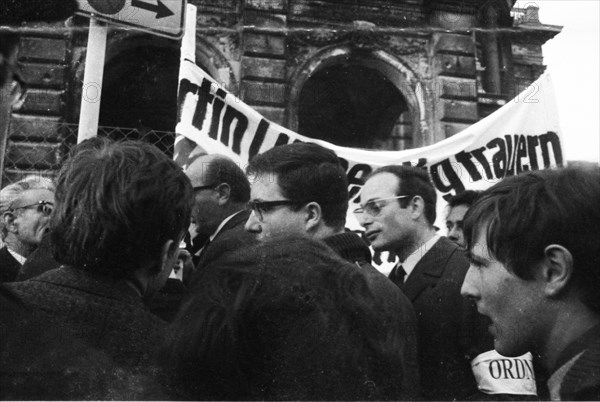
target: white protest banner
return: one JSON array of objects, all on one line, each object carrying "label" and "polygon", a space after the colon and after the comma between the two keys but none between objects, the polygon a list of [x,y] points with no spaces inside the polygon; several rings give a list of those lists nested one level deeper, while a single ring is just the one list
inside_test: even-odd
[{"label": "white protest banner", "polygon": [[[450,138],[426,147],[402,151],[376,151],[343,147],[301,135],[268,120],[227,90],[195,64],[195,7],[188,4],[186,27],[182,45],[178,97],[178,123],[176,127],[175,160],[184,167],[196,156],[208,153],[226,154],[244,168],[252,157],[275,146],[301,141],[317,143],[336,152],[347,173],[349,184],[350,205],[347,217],[347,227],[358,231],[362,230],[351,212],[360,203],[359,194],[365,178],[377,167],[393,164],[409,164],[427,169],[438,192],[439,197],[445,199],[465,189],[483,189],[504,178],[524,171],[541,169],[563,164],[563,149],[553,88],[548,74],[543,75],[523,92],[494,113]],[[441,199],[438,203],[438,226],[442,226],[444,203]],[[381,255],[376,253],[373,262],[381,267]]]}]

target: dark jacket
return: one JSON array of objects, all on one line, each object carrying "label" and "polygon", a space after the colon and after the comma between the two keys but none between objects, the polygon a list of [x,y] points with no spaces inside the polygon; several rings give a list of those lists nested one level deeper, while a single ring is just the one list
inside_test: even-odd
[{"label": "dark jacket", "polygon": [[8,250],[7,246],[0,249],[0,283],[9,282],[13,282],[16,278],[21,268],[21,264],[12,256]]},{"label": "dark jacket", "polygon": [[40,310],[49,316],[58,318],[77,336],[94,348],[105,353],[119,365],[144,368],[150,361],[155,349],[162,341],[166,323],[149,312],[138,293],[123,281],[115,280],[102,276],[98,276],[77,268],[64,266],[24,282],[14,282],[5,286],[28,307]]},{"label": "dark jacket", "polygon": [[493,340],[487,331],[488,324],[485,317],[479,315],[474,304],[461,296],[460,290],[468,269],[469,263],[462,249],[445,237],[441,237],[427,253],[420,260],[404,284],[399,285],[412,303],[418,319],[419,358],[421,380],[421,388],[426,399],[464,399],[477,393],[477,385],[469,362],[478,355],[493,348]]},{"label": "dark jacket", "polygon": [[23,281],[34,277],[53,269],[59,268],[61,264],[54,259],[52,246],[50,241],[50,237],[47,233],[43,238],[39,246],[27,259],[21,268],[16,278],[16,281]]},{"label": "dark jacket", "polygon": [[560,383],[560,400],[600,400],[600,325],[597,325],[572,344],[563,352],[559,358],[559,367],[566,363],[578,355],[574,363],[568,370]]},{"label": "dark jacket", "polygon": [[190,283],[191,287],[203,274],[207,266],[212,265],[221,258],[225,257],[229,253],[234,252],[246,246],[257,244],[255,235],[246,231],[244,227],[250,215],[250,211],[243,210],[234,215],[221,229],[217,234],[213,240],[208,243],[202,251],[194,273]]},{"label": "dark jacket", "polygon": [[405,347],[404,355],[405,359],[403,382],[403,399],[416,399],[420,394],[417,341],[417,330],[415,313],[410,302],[400,289],[384,275],[371,265],[371,254],[368,247],[359,236],[351,232],[347,232],[325,238],[324,242],[342,258],[356,265],[366,277],[369,285],[381,308],[386,313],[381,316],[402,321],[406,330]]}]

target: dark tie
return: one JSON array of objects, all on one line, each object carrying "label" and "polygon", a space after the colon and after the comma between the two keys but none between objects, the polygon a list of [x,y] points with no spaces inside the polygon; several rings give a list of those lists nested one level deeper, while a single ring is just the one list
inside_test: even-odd
[{"label": "dark tie", "polygon": [[389,275],[389,279],[396,284],[399,288],[403,289],[404,285],[404,280],[406,276],[406,273],[402,266],[403,265],[397,264],[394,268],[390,273]]}]

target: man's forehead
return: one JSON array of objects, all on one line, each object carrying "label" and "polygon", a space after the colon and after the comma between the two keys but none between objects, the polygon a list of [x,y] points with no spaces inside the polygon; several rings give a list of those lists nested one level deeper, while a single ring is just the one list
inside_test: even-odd
[{"label": "man's forehead", "polygon": [[283,197],[281,188],[278,183],[277,175],[273,174],[261,174],[263,175],[258,175],[252,178],[251,183],[251,199],[259,199],[264,201],[273,200],[281,200]]},{"label": "man's forehead", "polygon": [[490,261],[495,259],[492,255],[487,243],[487,234],[488,222],[477,224],[477,226],[474,229],[473,234],[473,238],[471,242],[468,250],[471,257]]},{"label": "man's forehead", "polygon": [[368,179],[362,188],[361,197],[361,201],[366,201],[369,199],[387,197],[396,195],[397,190],[399,186],[400,179],[392,173],[383,172],[375,175]]},{"label": "man's forehead", "polygon": [[18,205],[29,203],[33,203],[41,201],[48,201],[52,202],[54,199],[54,194],[51,190],[45,189],[28,189],[23,191],[19,197],[17,198],[13,204],[20,204]]}]

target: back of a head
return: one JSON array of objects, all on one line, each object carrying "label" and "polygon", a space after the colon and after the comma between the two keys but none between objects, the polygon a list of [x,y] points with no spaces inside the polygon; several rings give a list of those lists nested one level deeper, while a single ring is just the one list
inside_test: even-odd
[{"label": "back of a head", "polygon": [[[436,219],[436,207],[437,195],[434,187],[426,170],[418,167],[399,165],[388,165],[379,168],[372,172],[370,178],[381,173],[389,173],[395,175],[400,181],[400,187],[397,191],[397,195],[408,195],[412,197],[419,195],[424,200],[425,208],[425,218],[432,227]],[[397,201],[404,206],[411,198],[407,198]]]},{"label": "back of a head", "polygon": [[464,222],[464,234],[469,248],[473,247],[480,230],[487,228],[486,237],[488,247],[492,255],[506,266],[509,271],[524,279],[532,278],[536,265],[544,257],[544,249],[551,244],[562,245],[572,254],[574,267],[571,283],[578,288],[581,300],[593,311],[600,312],[600,244],[600,180],[600,166],[590,163],[580,163],[573,166],[548,170],[532,171],[505,179],[483,192],[466,214]]},{"label": "back of a head", "polygon": [[193,296],[184,306],[172,327],[172,335],[164,352],[168,372],[179,380],[183,396],[194,399],[331,400],[398,398],[401,380],[400,329],[391,325],[384,330],[380,313],[363,275],[355,267],[340,259],[324,245],[304,239],[288,239],[246,249],[232,255],[217,267],[194,289]]},{"label": "back of a head", "polygon": [[291,200],[301,202],[316,202],[321,206],[324,222],[329,226],[335,228],[344,228],[348,205],[348,187],[347,176],[339,161],[339,159],[333,151],[313,143],[294,143],[273,148],[253,158],[248,165],[247,172],[251,180],[272,180],[276,176],[283,195]]},{"label": "back of a head", "polygon": [[469,190],[465,190],[453,196],[448,200],[448,204],[450,208],[453,208],[460,205],[465,205],[470,207],[475,201],[477,197],[481,194],[481,191]]},{"label": "back of a head", "polygon": [[58,174],[55,201],[55,210],[51,221],[52,239],[55,249],[55,258],[61,263],[119,278],[126,277],[142,266],[159,263],[161,248],[169,238],[178,242],[189,224],[193,190],[188,179],[177,165],[154,146],[142,142],[134,141],[120,143],[110,143],[100,148],[93,147],[79,151],[64,164]]}]

